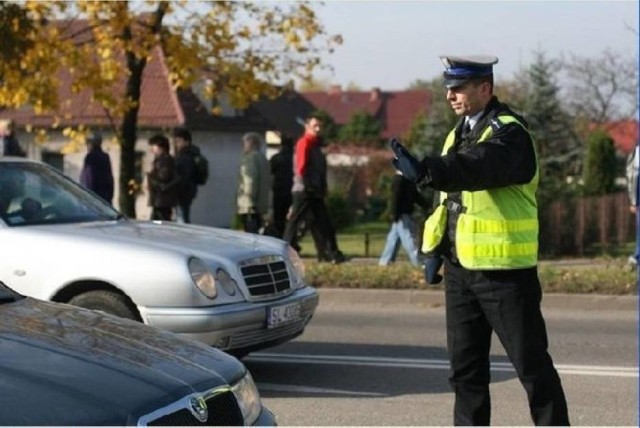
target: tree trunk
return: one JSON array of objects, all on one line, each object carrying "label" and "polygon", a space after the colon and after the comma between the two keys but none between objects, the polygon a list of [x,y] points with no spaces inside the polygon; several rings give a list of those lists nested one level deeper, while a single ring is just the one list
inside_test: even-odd
[{"label": "tree trunk", "polygon": [[122,137],[121,148],[119,189],[120,193],[119,198],[120,211],[129,218],[136,218],[136,209],[135,205],[137,192],[132,184],[134,184],[136,177],[135,172],[135,146],[137,138],[137,122],[139,107],[142,80],[142,76],[146,63],[145,59],[136,60],[131,53],[127,53],[133,57],[128,59],[130,75],[127,81],[125,98],[133,102],[124,115],[121,125],[121,133]]},{"label": "tree trunk", "polygon": [[[125,99],[129,101],[129,107],[125,113],[121,125],[121,154],[119,186],[119,199],[120,211],[129,218],[136,218],[136,210],[135,205],[137,193],[137,186],[143,184],[134,182],[136,178],[135,171],[136,155],[135,148],[137,137],[137,121],[141,95],[142,77],[147,61],[146,57],[139,58],[131,51],[126,51],[125,54],[129,76],[126,85]],[[163,18],[168,8],[168,2],[160,2],[151,22],[150,30],[152,34],[157,35],[161,32]],[[134,38],[131,27],[126,26],[123,33],[123,40],[130,41]],[[127,2],[120,2],[121,7],[128,7]]]}]

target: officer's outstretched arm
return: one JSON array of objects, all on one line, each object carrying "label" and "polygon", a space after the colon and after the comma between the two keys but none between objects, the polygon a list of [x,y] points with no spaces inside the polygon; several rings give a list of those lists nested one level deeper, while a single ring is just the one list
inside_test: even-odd
[{"label": "officer's outstretched arm", "polygon": [[423,163],[417,160],[395,137],[390,140],[390,147],[394,154],[393,164],[397,170],[401,172],[404,177],[416,184],[420,184],[427,176],[427,170]]}]

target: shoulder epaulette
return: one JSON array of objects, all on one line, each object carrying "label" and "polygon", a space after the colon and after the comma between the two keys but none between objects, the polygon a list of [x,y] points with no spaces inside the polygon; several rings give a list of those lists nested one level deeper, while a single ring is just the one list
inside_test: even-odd
[{"label": "shoulder epaulette", "polygon": [[496,132],[504,126],[504,124],[497,118],[493,118],[489,120],[489,123],[494,133]]}]

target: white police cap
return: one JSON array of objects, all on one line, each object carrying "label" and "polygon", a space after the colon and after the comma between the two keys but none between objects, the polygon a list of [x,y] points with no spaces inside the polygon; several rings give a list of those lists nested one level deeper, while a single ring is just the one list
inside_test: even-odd
[{"label": "white police cap", "polygon": [[489,76],[493,74],[493,65],[498,63],[498,58],[494,56],[482,55],[471,55],[459,56],[441,55],[440,58],[446,68],[443,74],[445,81],[445,87],[450,88],[462,85],[472,78],[485,76]]}]

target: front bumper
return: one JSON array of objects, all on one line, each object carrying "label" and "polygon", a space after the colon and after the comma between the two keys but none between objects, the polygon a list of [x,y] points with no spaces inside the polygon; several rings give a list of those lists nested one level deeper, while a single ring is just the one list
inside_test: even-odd
[{"label": "front bumper", "polygon": [[[318,292],[310,286],[297,290],[290,295],[273,301],[255,302],[246,302],[200,308],[188,307],[139,307],[143,321],[148,325],[170,331],[208,344],[226,351],[243,350],[255,350],[282,342],[301,334],[313,315],[319,301]],[[299,318],[289,323],[272,328],[267,328],[267,317],[268,307],[287,304],[299,302],[301,309]]]}]

